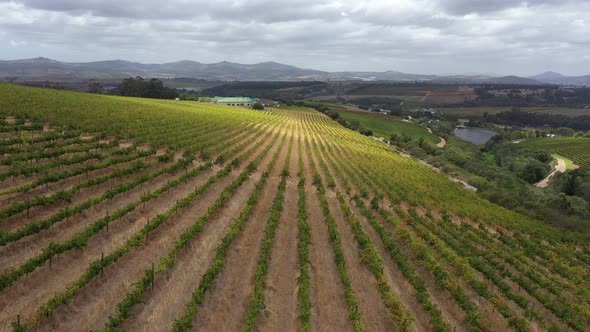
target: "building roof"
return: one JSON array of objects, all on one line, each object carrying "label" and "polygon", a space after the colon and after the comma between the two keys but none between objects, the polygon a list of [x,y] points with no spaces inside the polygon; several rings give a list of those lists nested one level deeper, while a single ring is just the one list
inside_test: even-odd
[{"label": "building roof", "polygon": [[263,104],[269,105],[279,103],[275,101],[274,100],[266,99],[265,99],[258,99],[259,102]]},{"label": "building roof", "polygon": [[227,103],[251,103],[255,102],[255,99],[248,97],[215,97],[213,98],[214,102]]}]

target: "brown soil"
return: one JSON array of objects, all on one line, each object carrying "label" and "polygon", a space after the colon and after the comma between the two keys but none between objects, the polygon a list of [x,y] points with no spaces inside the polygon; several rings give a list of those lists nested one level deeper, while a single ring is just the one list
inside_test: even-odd
[{"label": "brown soil", "polygon": [[[57,211],[50,211],[51,206],[37,206],[32,208],[27,212],[25,211],[10,217],[6,220],[8,224],[16,224],[24,222],[24,221],[41,219],[56,212]],[[79,195],[75,195],[72,199],[72,204],[76,204],[76,202],[81,202],[80,197],[78,196],[83,196],[85,191],[89,190],[96,191],[95,194],[102,193],[112,186],[116,185],[118,179],[111,179],[105,183],[89,188],[83,188]],[[61,172],[69,169],[78,168],[83,165],[97,161],[97,159],[90,159],[82,163],[78,163],[64,167],[58,167],[54,170]],[[59,206],[59,208],[66,207],[64,206]],[[26,197],[29,194],[25,194]]]},{"label": "brown soil", "polygon": [[[148,296],[145,303],[134,308],[132,317],[124,323],[123,330],[159,331],[168,329],[183,312],[192,295],[193,290],[197,287],[201,277],[206,271],[215,255],[215,250],[230,225],[243,208],[250,194],[260,179],[260,172],[256,172],[245,184],[240,187],[226,207],[212,220],[208,223],[203,234],[199,235],[197,239],[178,257],[176,266],[173,271],[169,271],[157,277],[155,281],[156,287]],[[264,169],[270,160],[270,152],[263,160],[258,169]]]},{"label": "brown soil", "polygon": [[125,168],[129,167],[134,163],[140,160],[146,162],[155,161],[154,157],[148,156],[150,157],[138,158],[138,159],[114,165],[104,168],[88,172],[88,174],[81,174],[55,182],[33,188],[28,192],[28,196],[20,192],[8,195],[4,195],[0,197],[0,208],[3,208],[16,201],[23,202],[29,197],[49,194],[64,189],[68,189],[81,182],[88,179],[109,174],[116,168]]},{"label": "brown soil", "polygon": [[[429,315],[417,301],[413,295],[415,292],[413,288],[408,282],[395,263],[387,253],[385,248],[378,235],[356,207],[355,211],[365,230],[371,239],[375,247],[384,259],[386,269],[384,271],[389,285],[398,295],[403,303],[412,313],[416,319],[414,326],[414,330],[429,330],[430,326],[427,323],[430,319]],[[443,295],[441,290],[437,290],[436,292],[430,291],[430,297],[433,303],[437,305],[445,318],[453,327],[459,331],[465,331],[463,322],[465,318],[464,314],[458,306],[451,301],[445,301],[445,295],[448,299],[451,294]],[[389,234],[395,234],[395,232],[387,222],[377,214],[374,214],[384,228],[385,227]],[[390,203],[388,200],[384,204],[386,210],[391,211],[388,207]],[[401,246],[401,242],[398,238],[398,242]],[[431,289],[437,288],[434,285]],[[355,190],[353,185],[353,191]]]},{"label": "brown soil", "polygon": [[149,151],[151,149],[151,145],[147,144],[144,144],[137,146],[137,150],[140,151],[144,151],[142,152]]},{"label": "brown soil", "polygon": [[353,291],[356,295],[359,306],[359,310],[362,314],[361,319],[361,323],[365,329],[372,331],[391,331],[395,329],[393,322],[389,317],[389,312],[382,302],[375,279],[368,268],[362,261],[359,255],[358,245],[346,220],[340,209],[335,193],[328,191],[327,196],[331,213],[337,224],[341,239],[348,272],[350,276]]},{"label": "brown soil", "polygon": [[110,137],[106,137],[99,140],[99,143],[102,144],[109,144],[113,141],[116,140],[116,137],[112,136],[108,136]]},{"label": "brown soil", "polygon": [[[221,193],[226,185],[232,181],[232,177],[226,177],[217,182],[196,200],[194,204],[178,213],[152,233],[143,247],[134,249],[115,263],[110,265],[106,270],[104,279],[97,278],[90,284],[84,287],[73,299],[71,303],[61,308],[51,317],[40,324],[41,330],[81,330],[96,329],[103,326],[109,314],[122,299],[132,286],[153,263],[158,264],[159,258],[173,247],[175,241],[213,202]],[[195,186],[189,186],[184,194],[188,194]],[[171,207],[168,203],[165,208]],[[105,246],[100,246],[101,250]]]},{"label": "brown soil", "polygon": [[432,328],[427,324],[430,320],[430,316],[417,301],[414,295],[415,291],[401,272],[395,263],[389,255],[384,245],[376,231],[372,227],[367,219],[362,216],[356,205],[350,204],[374,246],[383,259],[384,263],[384,274],[388,284],[391,288],[393,293],[399,297],[402,303],[416,319],[413,325],[413,330],[418,331],[428,331]]},{"label": "brown soil", "polygon": [[[16,148],[25,147],[35,147],[39,150],[50,150],[55,148],[51,145],[55,142],[53,141],[40,141],[42,142],[14,143],[16,144],[7,145],[6,147]],[[82,146],[87,146],[95,143],[93,142],[88,142],[78,143],[77,140],[79,138],[63,138],[59,141],[65,144],[59,148],[72,148]],[[23,151],[24,152],[18,152],[11,154],[5,153],[0,155],[2,158],[8,157],[21,156],[25,155],[29,157],[35,159],[31,155],[31,153]],[[38,161],[49,160],[53,158],[48,159],[38,159]],[[17,138],[13,135],[8,138]],[[62,155],[69,155],[66,153]]]},{"label": "brown soil", "polygon": [[119,148],[122,149],[126,149],[134,145],[134,142],[131,140],[120,140],[119,143]]},{"label": "brown soil", "polygon": [[[254,132],[248,133],[242,138],[237,140],[234,144],[240,144],[245,141],[246,141],[254,136],[260,137],[266,133],[267,132],[263,130],[259,132]],[[210,157],[213,160],[219,156],[229,151],[235,147],[235,145],[231,145],[227,147],[223,149],[222,149]],[[231,137],[227,139],[231,139],[234,137]],[[235,135],[240,135],[240,133],[239,133]]]},{"label": "brown soil", "polygon": [[[549,311],[542,306],[542,304],[535,299],[508,278],[504,278],[504,281],[510,285],[513,292],[525,297],[534,304],[534,308],[540,311],[544,317],[562,329],[567,330],[567,326],[562,322],[561,322]],[[481,298],[472,291],[471,299],[480,306],[486,306],[484,314],[488,316],[496,315],[497,317],[488,318],[488,320],[492,320],[493,322],[502,321],[503,319],[487,302],[483,303]],[[514,302],[506,300],[506,302],[512,311],[519,316],[524,316],[524,311]],[[466,218],[462,218],[454,216],[452,221],[458,224],[466,222],[477,228],[476,223]],[[489,289],[495,294],[501,294],[500,290],[488,280],[486,281],[489,285]],[[504,264],[514,275],[521,275],[510,264]],[[539,329],[538,322],[530,321],[533,330]],[[426,210],[419,206],[417,209],[419,215],[424,215]],[[545,267],[534,264],[533,262],[528,262],[529,265],[542,270]],[[570,293],[564,290],[563,295],[567,296],[569,295],[571,301],[574,301],[574,296]],[[440,219],[440,214],[436,211],[429,211],[438,219]],[[481,273],[477,272],[476,273],[480,280],[487,280]],[[498,232],[488,226],[490,233],[495,234]]]},{"label": "brown soil", "polygon": [[[463,283],[463,287],[470,300],[478,306],[478,311],[482,319],[488,323],[488,327],[492,330],[507,330],[508,328],[506,320],[494,308],[488,301],[482,301],[481,297],[470,287]],[[441,263],[443,266],[455,280],[459,280],[449,265],[445,263]],[[417,211],[419,215],[426,215],[426,209],[418,206]],[[497,294],[499,293],[495,286],[490,284],[489,287],[493,294]],[[479,275],[479,279],[485,280],[484,276]],[[432,294],[432,287],[428,289]],[[434,285],[434,279],[430,280]],[[437,305],[441,299],[437,299]],[[407,225],[410,230],[412,228],[408,225]],[[439,308],[443,309],[439,304]],[[407,209],[407,206],[402,208]],[[428,278],[431,278],[429,275]]]},{"label": "brown soil", "polygon": [[[51,228],[23,238],[0,248],[0,271],[4,271],[9,268],[18,266],[23,263],[27,259],[36,255],[51,242],[57,243],[68,239],[75,234],[81,231],[95,221],[141,197],[141,195],[149,191],[154,191],[179,175],[164,174],[147,184],[141,185],[125,193],[117,195],[111,200],[104,201],[80,214],[56,224]],[[91,193],[100,188],[87,188],[73,199],[73,204],[80,203],[92,197]],[[137,176],[137,174],[133,174],[120,179],[113,183],[106,183],[107,189],[112,185],[116,185]],[[149,170],[155,170],[165,165],[159,165]],[[57,205],[56,208],[60,208],[66,205],[62,203]],[[46,208],[50,212],[56,209]]]},{"label": "brown soil", "polygon": [[[353,291],[356,296],[361,314],[361,324],[365,329],[373,331],[390,331],[395,328],[392,320],[389,316],[389,312],[381,299],[375,279],[368,268],[361,260],[357,243],[347,222],[339,206],[338,200],[334,191],[329,189],[326,194],[331,214],[337,224],[341,239],[348,275],[349,273]],[[317,168],[320,170],[318,160],[314,154],[313,158]],[[323,182],[326,183],[324,173],[320,171]]]},{"label": "brown soil", "polygon": [[[4,180],[0,181],[0,188],[4,191],[14,189],[26,184],[30,184],[44,176],[43,172],[37,172],[26,176],[22,175],[12,176]],[[60,164],[56,166],[55,165],[47,168],[48,174],[59,173],[73,169],[92,163],[98,162],[98,159],[88,159],[81,162],[68,165]],[[66,153],[54,158],[48,158],[30,161],[32,160],[27,161],[27,164],[34,166],[50,166],[46,164],[54,161],[84,155],[84,152],[78,152],[74,153]],[[105,152],[108,154],[108,150]]]},{"label": "brown soil", "polygon": [[297,186],[298,181],[296,177],[298,166],[297,141],[294,141],[289,164],[289,172],[292,177],[287,180],[284,208],[279,225],[276,230],[276,237],[271,252],[268,276],[265,292],[266,313],[258,322],[257,330],[264,331],[276,331],[282,329],[293,331],[298,329],[297,286],[298,269],[297,242],[298,191]]},{"label": "brown soil", "polygon": [[[122,299],[130,288],[131,284],[140,278],[146,270],[150,268],[151,263],[157,263],[160,256],[168,252],[174,244],[174,240],[201,215],[206,208],[218,197],[226,186],[230,184],[237,175],[237,170],[230,175],[218,180],[206,192],[199,196],[191,206],[180,211],[168,221],[153,232],[143,247],[134,249],[106,269],[104,279],[97,278],[90,284],[86,286],[73,298],[72,302],[61,308],[51,317],[40,323],[40,330],[67,330],[94,329],[102,327],[106,321],[108,315]],[[261,151],[260,145],[252,156],[243,161],[245,165],[255,158],[256,154]],[[185,194],[193,190],[196,185],[190,185]],[[163,206],[168,209],[173,203],[168,203]],[[76,319],[71,319],[74,312]],[[104,248],[104,244],[97,248]]]},{"label": "brown soil", "polygon": [[445,320],[457,331],[468,331],[468,329],[465,322],[466,316],[462,309],[454,301],[451,294],[447,291],[437,286],[433,276],[421,265],[415,261],[414,253],[403,244],[403,240],[398,237],[397,233],[389,223],[379,218],[385,228],[394,238],[403,252],[414,261],[413,263],[416,269],[417,274],[428,284],[428,292],[432,301],[440,310]]},{"label": "brown soil", "polygon": [[335,262],[327,228],[323,221],[323,217],[316,191],[312,184],[312,173],[305,147],[303,157],[305,167],[306,201],[308,212],[308,221],[311,227],[310,261],[311,265],[311,293],[312,309],[311,324],[312,330],[323,331],[353,331],[353,326],[348,318],[348,306],[345,299],[343,285]]},{"label": "brown soil", "polygon": [[[386,249],[379,236],[370,224],[368,220],[363,216],[355,204],[351,203],[351,207],[358,218],[375,247],[383,259],[385,266],[384,273],[388,284],[391,288],[393,293],[397,295],[405,307],[409,309],[412,314],[416,319],[414,323],[413,329],[417,331],[427,331],[431,328],[426,324],[430,319],[429,314],[422,308],[413,295],[415,291],[411,285],[407,281],[395,263],[388,254]],[[327,165],[335,180],[337,187],[344,188],[343,182],[336,174],[330,162],[324,158]],[[353,184],[351,179],[348,179],[352,188],[351,192],[360,192]],[[355,194],[347,195],[349,200]],[[317,136],[322,142],[322,145],[325,145],[322,139]]]},{"label": "brown soil", "polygon": [[246,201],[260,176],[252,176],[234,195],[227,206],[205,226],[204,230],[193,241],[179,256],[174,269],[161,274],[156,277],[153,291],[148,292],[145,304],[141,304],[134,308],[131,318],[126,321],[122,327],[123,330],[134,331],[161,331],[168,330],[176,319],[183,313],[186,304],[190,301],[193,291],[198,285],[199,280],[206,271],[216,253],[215,250],[231,223],[245,205]]},{"label": "brown soil", "polygon": [[[534,308],[539,311],[544,318],[548,321],[557,326],[563,331],[569,330],[568,326],[562,322],[549,310],[544,307],[538,300],[533,297],[525,290],[511,280],[507,278],[505,278],[506,283],[509,284],[513,292],[522,296],[529,300]],[[512,274],[519,275],[520,273],[516,271],[513,267],[510,266],[508,267]]]},{"label": "brown soil", "polygon": [[[144,226],[149,219],[169,208],[174,202],[193,190],[195,186],[204,182],[211,173],[208,172],[176,188],[172,191],[164,194],[141,210],[137,210],[129,217],[117,220],[109,225],[109,232],[105,229],[92,237],[84,250],[75,250],[69,251],[54,259],[50,268],[49,263],[22,277],[15,284],[1,292],[0,298],[18,298],[24,301],[11,301],[12,316],[19,312],[23,318],[30,318],[40,304],[46,303],[55,292],[63,291],[66,286],[78,279],[92,261],[99,259],[102,253],[108,255],[127,240],[133,234]],[[106,279],[110,280],[109,274],[105,273]],[[93,282],[86,287],[93,287]],[[30,303],[39,304],[31,307]],[[2,316],[0,314],[0,321],[3,321]],[[115,265],[123,264],[119,261]],[[0,308],[3,304],[0,299]],[[163,224],[161,228],[167,228]]]},{"label": "brown soil", "polygon": [[168,149],[166,148],[159,148],[158,150],[157,148],[156,155],[158,157],[164,155],[168,152]]},{"label": "brown soil", "polygon": [[[36,211],[33,215],[26,216],[26,212],[15,216],[8,219],[6,223],[0,225],[1,229],[8,232],[13,232],[25,226],[29,222],[36,220],[41,220],[54,212],[50,207],[37,207],[33,209]],[[95,194],[92,190],[88,190],[86,189],[77,196],[74,198],[77,202],[82,195],[87,196],[87,199],[99,195],[92,195]],[[109,184],[115,185],[114,182],[109,182],[104,186],[108,186],[106,189],[110,188]],[[31,194],[26,194],[25,197],[31,197]],[[83,177],[79,177],[79,181],[81,181]],[[103,185],[100,186],[104,187]]]},{"label": "brown soil", "polygon": [[[0,321],[7,321],[18,313],[23,319],[30,318],[38,306],[31,306],[30,303],[45,303],[54,293],[62,290],[69,284],[78,278],[91,261],[98,259],[102,252],[106,255],[114,250],[135,232],[145,225],[148,219],[162,212],[187,193],[193,190],[199,183],[203,183],[217,167],[200,175],[197,180],[188,182],[175,191],[177,196],[166,193],[167,201],[152,202],[145,207],[154,213],[141,216],[139,220],[127,218],[127,222],[118,221],[110,226],[110,232],[103,231],[92,239],[84,251],[71,251],[54,260],[52,268],[45,267],[38,269],[17,281],[14,285],[0,293],[0,298],[17,298],[23,300],[10,302],[10,309],[0,315]],[[199,214],[197,210],[192,213],[183,211],[182,223],[177,222],[177,217],[158,228],[151,236],[146,247],[133,251],[105,270],[105,280],[96,280],[82,289],[69,305],[60,309],[54,316],[47,321],[42,323],[44,327],[57,326],[66,323],[66,317],[74,311],[80,313],[83,309],[95,313],[91,316],[99,319],[99,311],[105,316],[114,306],[126,292],[127,287],[145,268],[145,257],[151,257],[148,253],[154,254],[163,252],[160,246],[173,244],[170,238],[180,233],[181,226],[193,221]],[[230,176],[219,180],[203,194],[189,210],[200,209],[201,212],[212,200],[216,198],[226,185],[230,183],[236,172]],[[90,293],[98,291],[97,284],[105,291],[101,295],[100,308],[96,307],[97,303],[89,303]],[[90,313],[82,317],[78,316],[82,321],[68,322],[69,326],[87,326],[91,324]],[[109,271],[117,273],[118,287],[109,287],[110,283],[117,284],[109,275]],[[167,241],[152,241],[158,236],[167,238]],[[132,267],[136,274],[130,273],[124,276],[124,271],[131,271]],[[254,158],[255,154],[244,161],[244,165]],[[107,301],[113,305],[109,308],[103,304]],[[127,270],[117,268],[127,264]],[[153,246],[159,246],[160,250],[153,249]],[[0,301],[0,308],[5,305]],[[113,240],[112,235],[118,238]],[[106,295],[107,290],[110,295]]]},{"label": "brown soil", "polygon": [[[235,331],[241,328],[253,288],[253,274],[259,255],[261,242],[270,212],[270,207],[278,189],[280,169],[285,156],[285,146],[283,151],[278,159],[274,169],[259,195],[259,199],[253,213],[241,233],[234,241],[232,247],[228,250],[225,262],[225,268],[214,282],[215,286],[201,307],[195,318],[193,325],[193,330],[208,331]],[[272,156],[275,147],[269,153],[268,157]],[[274,144],[278,145],[278,141]]]}]

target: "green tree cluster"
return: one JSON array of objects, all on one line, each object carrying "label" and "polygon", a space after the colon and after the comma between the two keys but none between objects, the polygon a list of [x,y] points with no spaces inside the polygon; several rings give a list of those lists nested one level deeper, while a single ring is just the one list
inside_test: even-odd
[{"label": "green tree cluster", "polygon": [[124,79],[120,85],[111,91],[112,94],[126,96],[147,98],[164,99],[173,99],[178,97],[178,94],[175,89],[165,87],[161,80],[154,78],[145,81],[142,77],[138,76],[137,77]]}]

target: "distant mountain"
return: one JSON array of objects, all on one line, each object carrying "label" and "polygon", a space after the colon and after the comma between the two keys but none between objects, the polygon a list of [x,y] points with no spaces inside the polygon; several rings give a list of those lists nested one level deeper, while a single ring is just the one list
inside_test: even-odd
[{"label": "distant mountain", "polygon": [[559,73],[549,71],[537,75],[529,76],[528,78],[536,80],[544,83],[562,85],[585,86],[590,86],[590,75],[580,76],[566,76]]},{"label": "distant mountain", "polygon": [[302,69],[292,66],[271,62],[266,62],[248,65],[228,62],[222,62],[210,64],[205,64],[193,61],[183,61],[160,64],[145,64],[121,60],[115,60],[81,63],[71,63],[61,62],[45,58],[25,59],[27,60],[0,61],[0,77],[16,77],[26,79],[69,79],[78,78],[82,79],[95,78],[103,79],[122,78],[137,76],[147,77],[170,78],[182,77],[232,81],[263,80],[307,80],[324,79],[330,74],[321,71]]},{"label": "distant mountain", "polygon": [[485,82],[489,80],[491,83],[498,84],[507,84],[530,85],[534,85],[543,84],[539,81],[534,79],[515,76],[511,76],[496,77],[492,77],[485,79],[481,79],[482,83],[487,83]]},{"label": "distant mountain", "polygon": [[529,76],[529,78],[542,81],[544,80],[559,79],[565,77],[565,76],[559,73],[551,71],[547,71],[540,74]]},{"label": "distant mountain", "polygon": [[0,79],[9,80],[69,80],[94,78],[99,79],[121,79],[129,77],[140,76],[147,78],[192,78],[208,80],[235,81],[381,81],[404,82],[424,82],[470,84],[484,83],[497,84],[520,84],[541,85],[545,83],[533,78],[526,78],[514,76],[497,77],[477,75],[445,76],[412,74],[394,71],[376,72],[330,72],[301,68],[274,62],[265,62],[254,64],[242,64],[223,61],[218,63],[208,64],[187,60],[161,64],[149,64],[120,60],[113,60],[82,63],[67,63],[41,57],[32,59],[5,61],[0,61]]}]

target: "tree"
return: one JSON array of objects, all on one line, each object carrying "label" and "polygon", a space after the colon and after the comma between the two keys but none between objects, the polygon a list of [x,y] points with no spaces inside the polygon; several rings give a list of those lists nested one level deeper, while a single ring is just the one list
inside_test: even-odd
[{"label": "tree", "polygon": [[575,134],[575,130],[565,127],[562,127],[555,129],[554,132],[556,135],[566,137],[570,137],[574,135]]},{"label": "tree", "polygon": [[264,106],[259,102],[257,102],[253,104],[252,107],[255,110],[264,110]]},{"label": "tree", "polygon": [[181,100],[194,101],[199,101],[199,96],[187,93],[181,93],[179,96],[180,101]]},{"label": "tree", "polygon": [[360,127],[359,132],[362,134],[368,136],[372,136],[373,134],[372,130],[371,129],[361,128]]},{"label": "tree", "polygon": [[571,196],[576,195],[579,186],[578,171],[574,170],[567,175],[567,177],[566,181],[563,186],[562,191],[565,195]]},{"label": "tree", "polygon": [[142,77],[138,76],[137,77],[124,79],[120,85],[110,93],[123,96],[128,96],[148,98],[167,99],[173,99],[178,97],[178,93],[173,89],[164,86],[163,82],[158,79],[153,78],[146,82]]},{"label": "tree", "polygon": [[536,160],[532,160],[532,161],[528,163],[520,173],[519,176],[522,179],[530,183],[535,183],[543,179],[549,170],[547,165],[543,163]]},{"label": "tree", "polygon": [[103,88],[102,84],[98,82],[95,79],[91,79],[89,84],[88,87],[88,91],[89,93],[102,94],[103,92]]},{"label": "tree", "polygon": [[395,133],[392,133],[389,139],[392,144],[396,144],[402,141],[402,137],[399,135]]},{"label": "tree", "polygon": [[361,126],[359,121],[355,119],[356,120],[351,120],[350,123],[350,128],[354,130],[359,130]]},{"label": "tree", "polygon": [[536,152],[534,156],[535,158],[541,162],[546,163],[547,163],[553,159],[553,158],[549,153],[545,152]]}]

